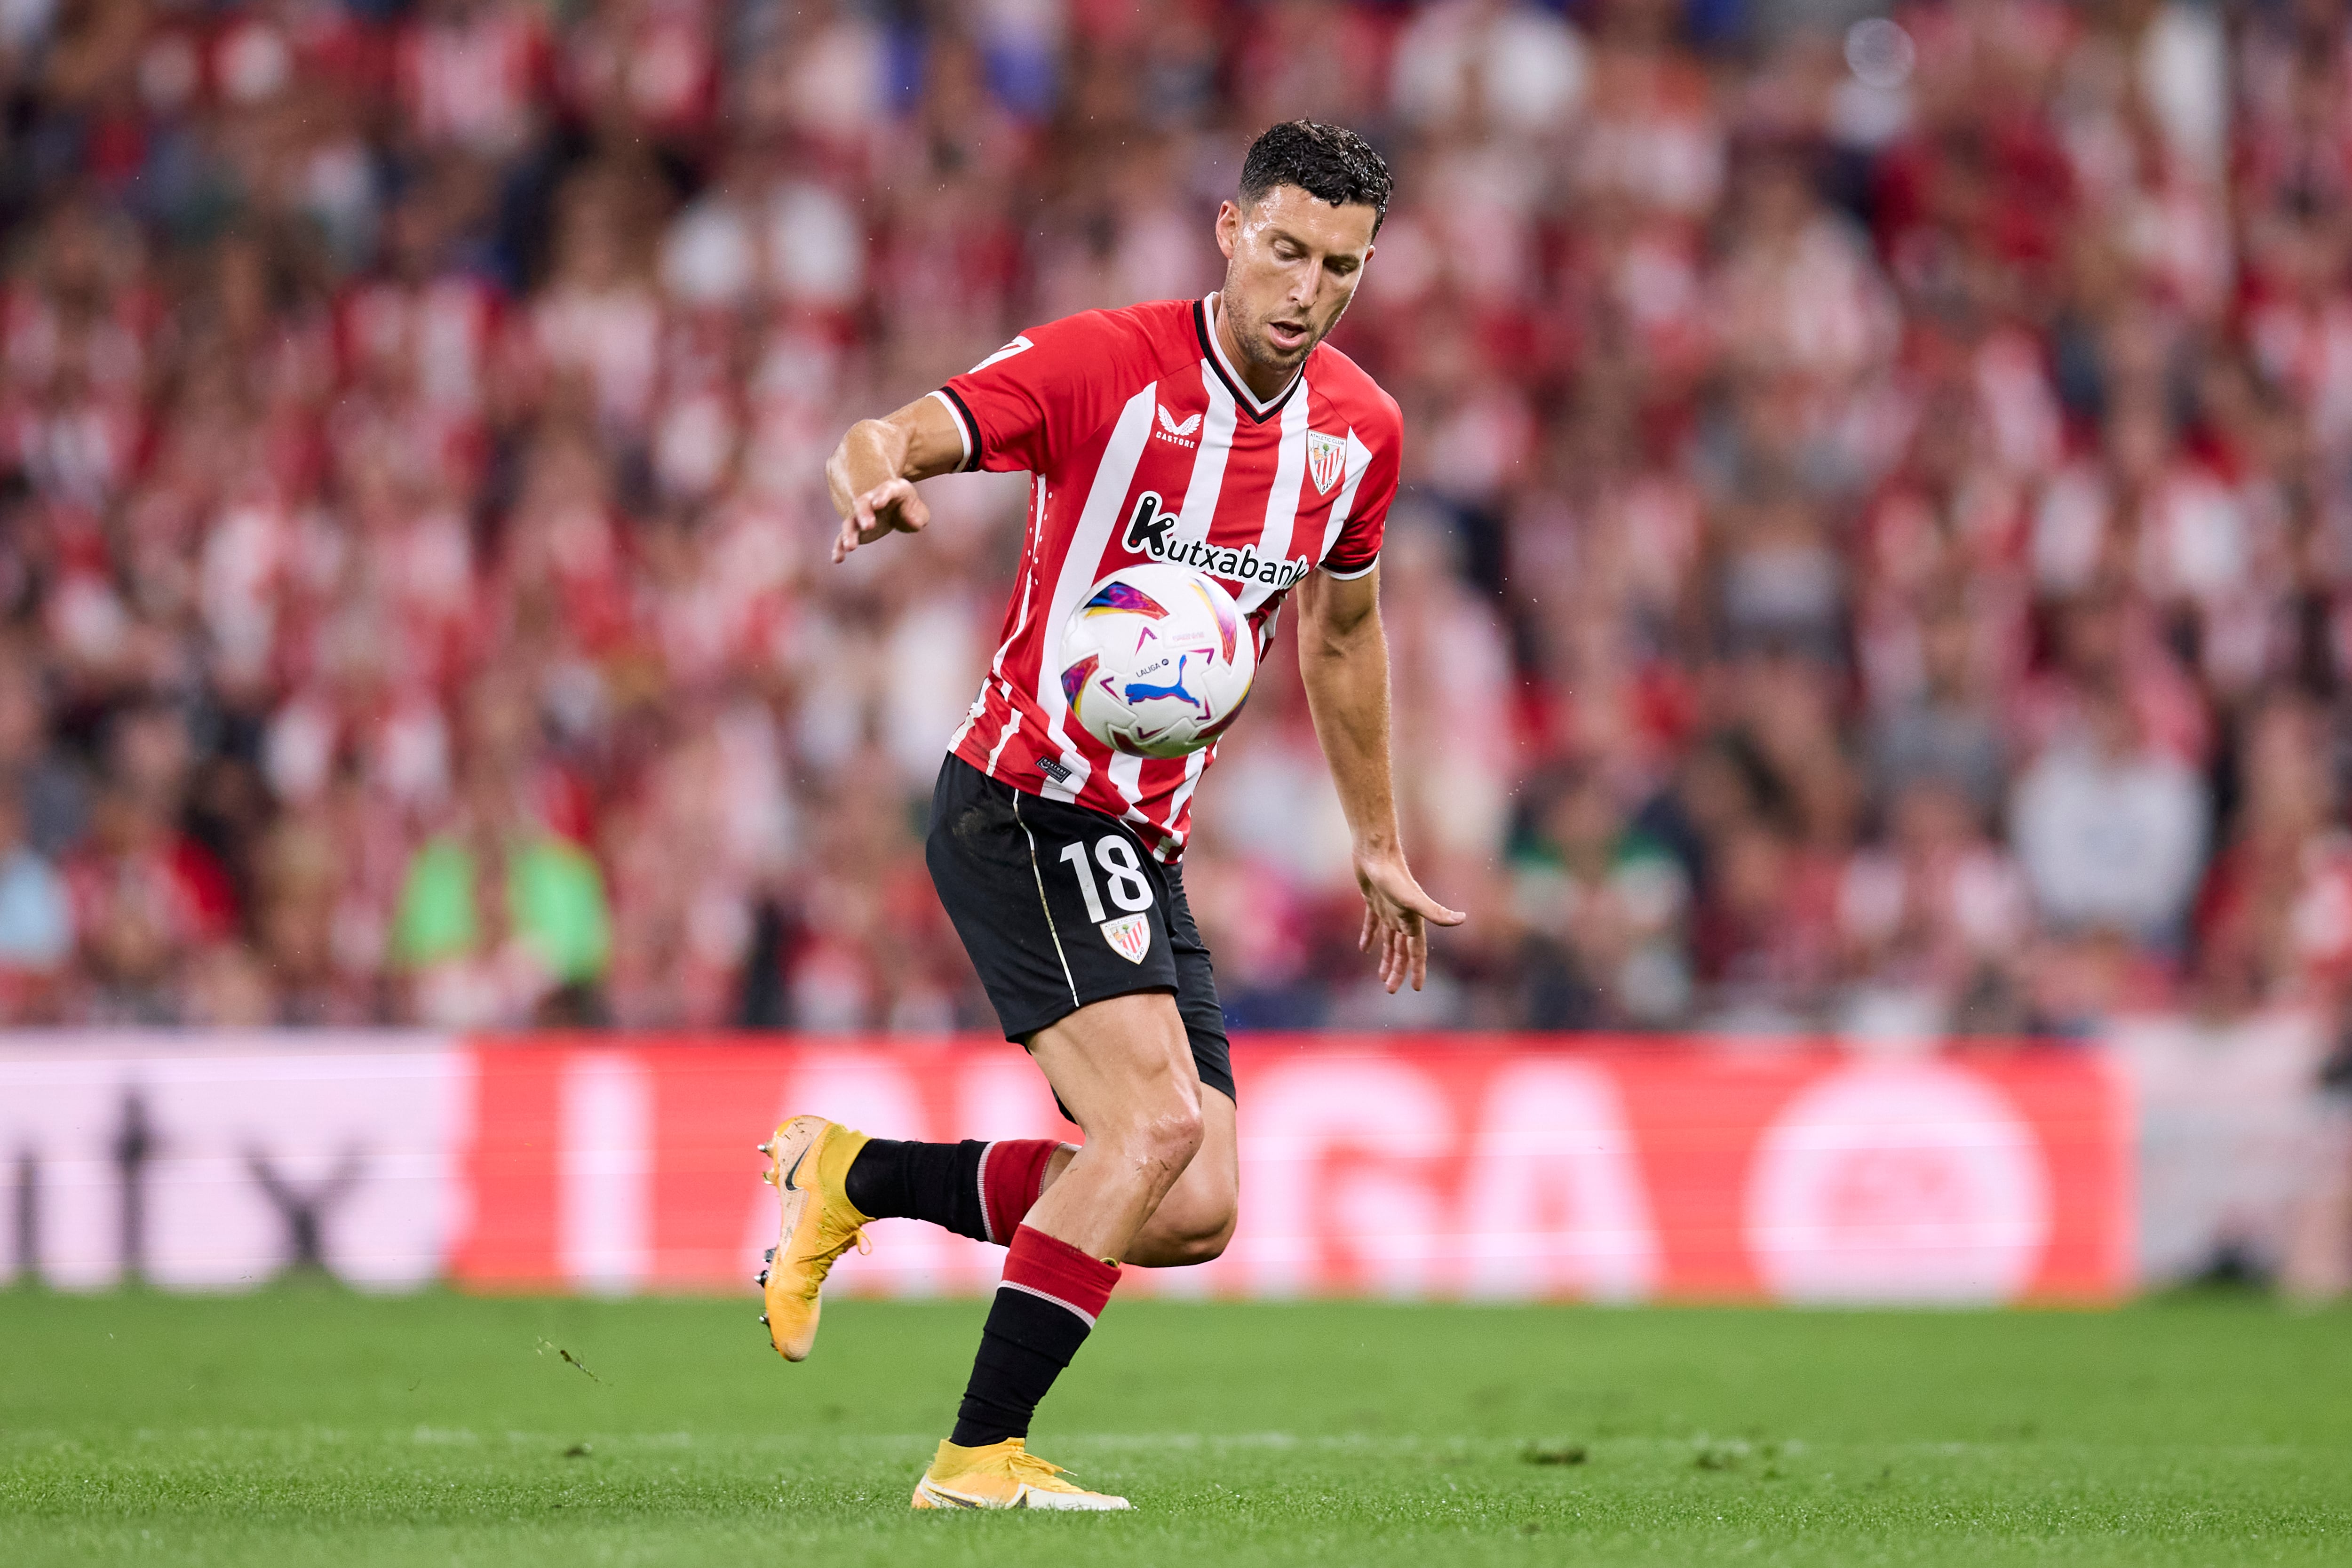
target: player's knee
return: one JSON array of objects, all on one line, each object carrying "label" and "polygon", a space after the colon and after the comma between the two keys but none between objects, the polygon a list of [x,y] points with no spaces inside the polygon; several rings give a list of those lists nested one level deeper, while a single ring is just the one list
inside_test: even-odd
[{"label": "player's knee", "polygon": [[1139,1110],[1115,1139],[1128,1157],[1148,1173],[1168,1182],[1181,1174],[1200,1149],[1203,1135],[1203,1123],[1197,1099],[1188,1096],[1174,1096]]},{"label": "player's knee", "polygon": [[1154,1163],[1161,1165],[1172,1175],[1182,1173],[1201,1147],[1205,1133],[1202,1114],[1196,1100],[1188,1099],[1166,1104],[1145,1121],[1139,1140]]}]

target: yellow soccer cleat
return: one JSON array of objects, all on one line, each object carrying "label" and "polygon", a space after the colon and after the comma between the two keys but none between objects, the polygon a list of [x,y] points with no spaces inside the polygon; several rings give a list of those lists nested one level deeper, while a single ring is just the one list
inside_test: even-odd
[{"label": "yellow soccer cleat", "polygon": [[817,1332],[822,1286],[835,1262],[852,1247],[871,1251],[862,1227],[869,1219],[848,1202],[844,1183],[850,1165],[868,1140],[866,1134],[811,1114],[785,1121],[759,1150],[772,1162],[762,1178],[777,1188],[782,1205],[778,1246],[767,1253],[768,1267],[758,1276],[766,1307],[761,1318],[776,1351],[790,1362],[800,1362],[808,1356]]},{"label": "yellow soccer cleat", "polygon": [[1026,1452],[1024,1438],[1015,1437],[981,1447],[964,1448],[943,1439],[931,1464],[913,1492],[913,1509],[1022,1509],[1089,1511],[1129,1510],[1127,1499],[1086,1490],[1062,1479],[1063,1468]]}]

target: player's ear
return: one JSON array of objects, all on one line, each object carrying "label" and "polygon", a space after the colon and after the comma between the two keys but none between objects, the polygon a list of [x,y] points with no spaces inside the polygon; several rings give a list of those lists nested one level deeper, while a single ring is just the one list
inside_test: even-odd
[{"label": "player's ear", "polygon": [[1231,261],[1234,255],[1242,216],[1241,211],[1235,203],[1229,199],[1221,203],[1215,224],[1217,243],[1223,258]]}]

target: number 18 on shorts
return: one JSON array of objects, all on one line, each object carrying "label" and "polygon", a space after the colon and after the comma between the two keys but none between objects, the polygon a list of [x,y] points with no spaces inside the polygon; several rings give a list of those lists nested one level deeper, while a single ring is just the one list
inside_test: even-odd
[{"label": "number 18 on shorts", "polygon": [[[1144,876],[1133,840],[1116,829],[1094,839],[1091,859],[1101,867],[1104,880],[1100,891],[1084,837],[1066,843],[1055,858],[1070,871],[1084,900],[1087,916],[1098,929],[1108,944],[1118,955],[1140,966],[1153,947],[1152,923],[1146,916],[1158,903],[1152,885]],[[1119,912],[1114,915],[1105,909],[1104,892]]]}]

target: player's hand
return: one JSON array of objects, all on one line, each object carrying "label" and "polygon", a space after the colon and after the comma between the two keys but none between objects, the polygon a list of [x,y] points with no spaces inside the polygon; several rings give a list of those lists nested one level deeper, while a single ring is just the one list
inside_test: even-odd
[{"label": "player's hand", "polygon": [[1359,950],[1376,954],[1381,984],[1392,995],[1409,980],[1414,991],[1423,988],[1427,961],[1427,925],[1452,926],[1462,924],[1467,917],[1435,901],[1420,887],[1399,850],[1370,854],[1359,851],[1354,865],[1367,907]]},{"label": "player's hand", "polygon": [[850,512],[844,520],[830,553],[834,564],[842,563],[854,550],[894,531],[919,532],[930,521],[928,505],[918,493],[912,482],[903,478],[893,478],[853,498]]}]

